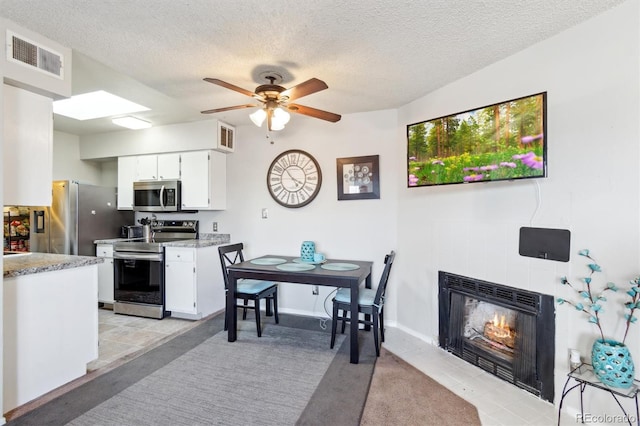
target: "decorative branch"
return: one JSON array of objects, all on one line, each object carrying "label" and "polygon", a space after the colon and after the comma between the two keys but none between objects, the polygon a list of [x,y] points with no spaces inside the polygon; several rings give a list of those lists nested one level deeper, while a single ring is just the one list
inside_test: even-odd
[{"label": "decorative branch", "polygon": [[[608,301],[604,294],[608,291],[616,292],[617,288],[615,284],[611,282],[607,283],[605,288],[597,294],[592,287],[592,281],[593,275],[597,272],[602,272],[601,268],[591,256],[589,250],[585,249],[579,251],[578,254],[587,258],[593,262],[587,265],[590,271],[589,276],[580,279],[584,285],[584,289],[579,289],[570,283],[566,277],[561,277],[560,282],[564,285],[568,285],[583,299],[582,302],[575,302],[562,298],[557,299],[558,304],[568,304],[574,307],[575,309],[588,315],[588,321],[596,325],[604,342],[605,338],[600,319],[600,315],[602,308],[602,302]],[[631,287],[627,294],[632,298],[623,305],[630,311],[625,313],[626,327],[622,343],[624,343],[626,339],[630,325],[636,322],[635,310],[640,308],[640,276],[634,280],[630,281]]]}]

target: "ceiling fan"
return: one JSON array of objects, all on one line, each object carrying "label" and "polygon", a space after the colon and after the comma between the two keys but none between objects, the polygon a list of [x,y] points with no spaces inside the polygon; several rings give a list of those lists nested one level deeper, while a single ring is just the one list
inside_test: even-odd
[{"label": "ceiling fan", "polygon": [[253,98],[262,104],[246,104],[206,110],[200,113],[207,114],[246,108],[263,107],[249,116],[256,126],[260,126],[266,118],[268,130],[282,130],[289,119],[288,111],[332,122],[336,122],[341,119],[341,115],[293,103],[291,101],[320,91],[329,88],[324,81],[314,78],[308,80],[288,89],[276,84],[282,82],[282,77],[278,73],[269,72],[262,75],[269,83],[258,86],[253,92],[215,78],[204,78],[205,81],[221,86]]}]

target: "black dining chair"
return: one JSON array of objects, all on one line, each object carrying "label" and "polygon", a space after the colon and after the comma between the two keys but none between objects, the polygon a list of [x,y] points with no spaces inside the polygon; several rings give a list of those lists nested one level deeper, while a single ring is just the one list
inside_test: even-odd
[{"label": "black dining chair", "polygon": [[[380,356],[380,344],[378,336],[379,331],[381,341],[384,342],[384,318],[383,313],[385,294],[390,272],[395,256],[395,252],[391,251],[384,259],[384,269],[378,285],[377,289],[360,288],[358,298],[358,310],[359,314],[367,314],[371,315],[371,320],[366,320],[358,317],[358,322],[367,325],[371,326],[374,336],[376,355]],[[333,349],[335,342],[337,326],[338,321],[342,321],[341,333],[344,333],[346,323],[352,319],[348,316],[351,308],[350,293],[350,288],[339,288],[333,300],[333,313],[331,343],[331,348]]]},{"label": "black dining chair", "polygon": [[[247,310],[252,309],[255,311],[256,324],[258,337],[261,337],[262,332],[260,314],[260,300],[264,299],[266,304],[266,316],[275,316],[275,323],[279,324],[277,297],[277,283],[268,281],[264,281],[249,279],[237,279],[236,299],[243,299],[243,304],[239,305],[235,302],[234,307],[243,309],[243,320],[246,320]],[[220,260],[222,268],[225,287],[225,298],[228,293],[229,289],[228,265],[239,263],[244,261],[243,248],[243,242],[230,245],[218,247]],[[228,329],[227,317],[225,312],[225,321],[224,330]],[[250,300],[253,304],[248,304]]]}]

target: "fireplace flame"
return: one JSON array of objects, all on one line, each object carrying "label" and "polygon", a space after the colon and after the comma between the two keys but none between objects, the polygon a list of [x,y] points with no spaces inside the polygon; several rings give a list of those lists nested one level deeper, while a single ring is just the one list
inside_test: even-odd
[{"label": "fireplace flame", "polygon": [[503,338],[511,336],[511,330],[506,321],[505,315],[501,315],[499,320],[497,313],[494,313],[493,325],[494,327],[492,331],[495,337]]}]

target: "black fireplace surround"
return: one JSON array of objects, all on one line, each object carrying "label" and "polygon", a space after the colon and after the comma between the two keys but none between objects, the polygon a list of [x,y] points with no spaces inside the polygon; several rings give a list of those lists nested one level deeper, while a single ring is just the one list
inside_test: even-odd
[{"label": "black fireplace surround", "polygon": [[[553,403],[554,395],[555,319],[555,312],[553,296],[533,292],[439,271],[439,346],[444,349],[498,377]],[[516,337],[512,355],[505,357],[495,351],[482,348],[463,335],[466,300],[485,302],[515,311]]]}]

